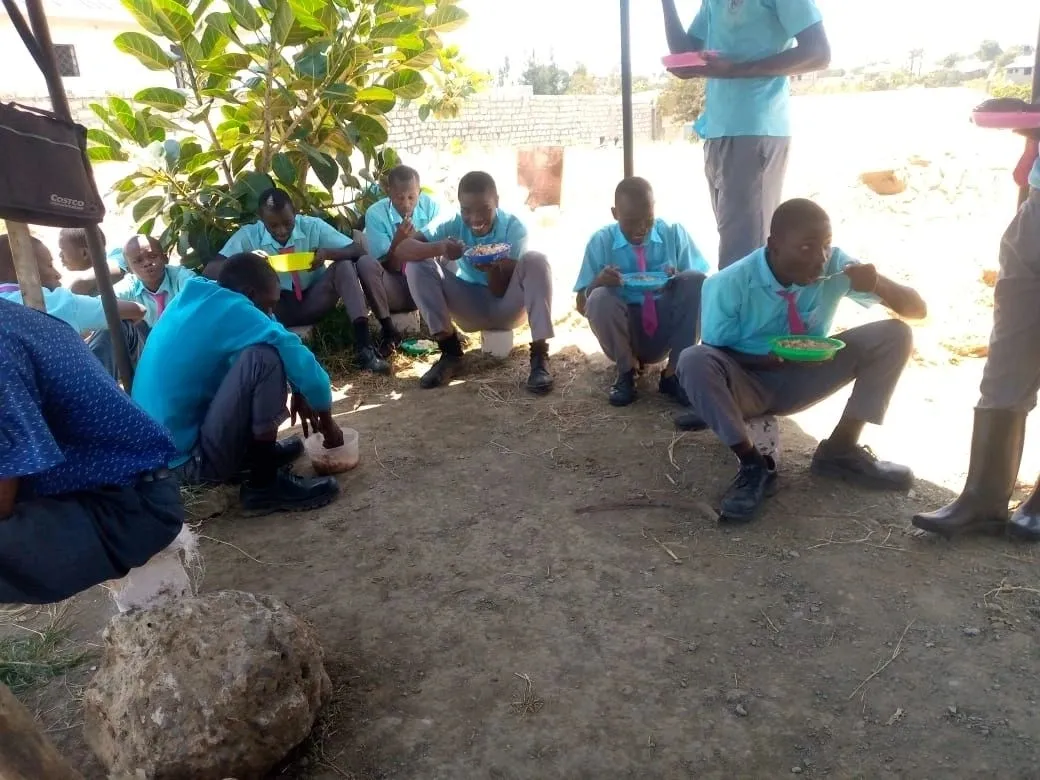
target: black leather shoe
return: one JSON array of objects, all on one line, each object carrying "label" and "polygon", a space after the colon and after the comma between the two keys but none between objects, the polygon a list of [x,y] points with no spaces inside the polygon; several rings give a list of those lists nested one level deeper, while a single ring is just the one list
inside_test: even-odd
[{"label": "black leather shoe", "polygon": [[691,410],[680,412],[673,417],[673,422],[678,430],[690,432],[697,432],[707,430],[708,426],[706,422],[695,412]]},{"label": "black leather shoe", "polygon": [[333,477],[322,477],[310,479],[300,477],[287,470],[278,471],[275,481],[268,485],[258,486],[247,482],[240,488],[240,498],[243,510],[250,512],[261,513],[284,511],[305,511],[320,508],[332,502],[339,493],[339,484]]},{"label": "black leather shoe", "polygon": [[392,354],[400,345],[403,340],[403,336],[394,328],[384,329],[379,339],[379,355],[384,358],[389,358]]},{"label": "black leather shoe", "polygon": [[359,351],[358,356],[359,365],[362,370],[377,374],[385,375],[389,375],[391,371],[389,363],[381,357],[374,347],[370,346],[366,346]]},{"label": "black leather shoe", "polygon": [[304,444],[301,437],[295,435],[277,441],[275,447],[275,461],[278,468],[282,468],[291,464],[303,454],[304,450]]},{"label": "black leather shoe", "polygon": [[438,387],[451,381],[458,373],[461,367],[462,358],[451,354],[443,353],[437,361],[420,379],[420,387],[424,389],[430,389]]},{"label": "black leather shoe", "polygon": [[659,382],[659,392],[671,398],[682,406],[686,407],[690,406],[690,402],[685,391],[681,385],[677,376],[673,374],[669,376],[661,376]]},{"label": "black leather shoe", "polygon": [[615,382],[611,387],[608,398],[610,405],[617,407],[623,407],[632,404],[636,399],[637,395],[635,378],[636,374],[634,370],[619,373]]},{"label": "black leather shoe", "polygon": [[1008,526],[1008,533],[1011,537],[1022,541],[1033,542],[1040,542],[1040,480],[1038,480],[1030,497],[1019,506],[1011,516]]},{"label": "black leather shoe", "polygon": [[553,389],[554,381],[549,369],[549,362],[548,357],[544,352],[532,351],[531,356],[531,368],[526,384],[526,389],[535,394],[542,395],[549,393]]},{"label": "black leather shoe", "polygon": [[772,495],[775,491],[777,472],[773,458],[766,457],[762,463],[741,464],[740,469],[723,496],[720,507],[719,522],[723,524],[741,524],[750,522],[754,519],[767,496]]},{"label": "black leather shoe", "polygon": [[823,440],[819,445],[812,459],[811,472],[818,476],[840,479],[861,487],[880,490],[907,491],[914,485],[914,475],[907,466],[879,460],[869,448],[861,445],[845,450],[837,450],[831,446],[828,440]]}]

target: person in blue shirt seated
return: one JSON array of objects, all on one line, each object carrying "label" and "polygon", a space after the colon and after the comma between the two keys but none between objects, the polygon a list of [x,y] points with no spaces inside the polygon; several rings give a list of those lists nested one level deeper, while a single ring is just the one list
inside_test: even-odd
[{"label": "person in blue shirt seated", "polygon": [[262,193],[259,200],[258,221],[242,227],[231,237],[215,259],[203,271],[211,279],[218,278],[224,260],[234,254],[258,251],[268,255],[314,252],[311,270],[279,274],[281,294],[274,311],[278,320],[287,327],[313,326],[333,311],[341,299],[353,324],[355,344],[360,368],[377,374],[390,374],[390,366],[377,352],[371,342],[368,320],[368,306],[355,263],[363,254],[363,248],[321,219],[297,214],[288,194],[276,187]]},{"label": "person in blue shirt seated", "polygon": [[47,314],[0,299],[0,603],[49,603],[61,601],[94,585],[122,577],[170,545],[182,530],[184,514],[178,483],[164,466],[175,450],[168,432],[146,415],[120,390],[69,325]]},{"label": "person in blue shirt seated", "polygon": [[[97,281],[87,245],[86,232],[84,228],[64,228],[59,233],[58,242],[60,263],[64,267],[63,282],[74,293],[88,295],[98,295]],[[121,280],[127,270],[125,264],[121,263],[122,254],[117,255],[111,251],[108,256],[108,271],[113,284]],[[101,237],[104,243],[104,233]]]},{"label": "person in blue shirt seated", "polygon": [[[531,328],[530,367],[526,388],[537,395],[550,392],[554,384],[549,368],[547,340],[554,336],[551,311],[552,281],[548,260],[543,254],[527,251],[527,229],[518,218],[500,209],[496,183],[488,173],[476,171],[465,174],[458,185],[459,215],[427,227],[419,236],[401,240],[396,254],[406,265],[405,271],[412,296],[442,352],[434,366],[419,380],[423,389],[443,385],[460,371],[464,351],[454,321],[466,331],[513,330],[526,320]],[[509,245],[508,257],[490,264],[462,256],[466,249],[495,244]],[[451,273],[437,258],[457,261],[457,272]]]},{"label": "person in blue shirt seated", "polygon": [[406,166],[397,166],[387,173],[388,197],[381,199],[365,212],[365,232],[369,253],[357,262],[358,273],[372,309],[382,326],[384,347],[395,348],[402,338],[394,326],[390,314],[416,311],[417,307],[409,291],[403,263],[398,256],[398,249],[402,241],[415,235],[428,227],[438,215],[439,210],[435,201],[422,191],[418,172]]},{"label": "person in blue shirt seated", "polygon": [[913,484],[913,473],[904,466],[880,461],[857,442],[866,423],[881,424],[893,392],[912,351],[912,333],[901,319],[886,319],[850,329],[836,336],[846,344],[830,361],[816,364],[784,361],[771,352],[773,338],[791,335],[828,337],[839,302],[847,297],[866,307],[881,303],[901,317],[919,319],[927,315],[926,305],[918,293],[879,274],[874,265],[858,262],[832,244],[831,223],[825,211],[810,200],[797,199],[781,204],[773,218],[767,246],[705,280],[702,295],[702,344],[685,349],[678,362],[678,377],[691,402],[691,411],[737,455],[741,468],[722,499],[720,522],[749,522],[775,485],[776,469],[772,459],[762,455],[749,439],[744,420],[763,415],[789,415],[810,407],[852,382],[854,387],[845,411],[831,435],[818,446],[812,461],[813,474],[843,479],[864,487],[907,491]]},{"label": "person in blue shirt seated", "polygon": [[1025,440],[1027,417],[1035,409],[1040,388],[1040,155],[1040,131],[1024,132],[1031,139],[1016,169],[1016,183],[1027,186],[1027,196],[1002,237],[999,253],[999,273],[994,292],[994,317],[974,420],[967,477],[961,493],[953,502],[933,512],[916,514],[912,521],[915,527],[950,538],[969,533],[1004,533],[1019,541],[1040,542],[1040,479],[1035,483],[1032,493],[1009,515],[1009,502],[1017,482]]},{"label": "person in blue shirt seated", "polygon": [[188,268],[169,265],[169,258],[158,241],[150,236],[138,235],[131,238],[123,249],[131,274],[114,287],[117,298],[136,302],[144,306],[146,311],[143,322],[150,329],[178,294],[189,279],[196,277],[196,273]]},{"label": "person in blue shirt seated", "polygon": [[703,0],[690,28],[684,29],[673,0],[662,0],[668,45],[672,53],[702,52],[706,65],[670,71],[680,78],[706,78],[705,108],[694,129],[704,140],[705,172],[719,233],[718,267],[722,269],[765,244],[771,217],[780,202],[790,147],[789,77],[825,69],[830,63],[830,48],[816,0]]},{"label": "person in blue shirt seated", "polygon": [[136,372],[131,396],[149,415],[171,431],[176,452],[168,464],[185,483],[231,483],[246,475],[240,491],[244,509],[259,512],[308,510],[327,505],[339,492],[335,478],[302,479],[285,468],[302,453],[302,441],[297,437],[278,442],[278,427],[290,416],[286,411],[288,388],[292,385],[292,418],[303,420],[305,436],[310,425],[323,434],[325,447],[342,446],[343,436],[331,415],[332,395],[328,376],[309,349],[271,315],[280,300],[280,279],[263,256],[242,252],[223,262],[218,283],[200,277],[189,280],[152,329]]},{"label": "person in blue shirt seated", "polygon": [[[675,374],[675,365],[682,351],[696,342],[699,322],[701,287],[709,267],[684,227],[655,217],[653,190],[645,179],[633,176],[618,183],[611,213],[617,222],[596,232],[589,241],[575,287],[577,309],[585,316],[605,355],[617,365],[617,378],[609,393],[609,403],[615,406],[627,406],[636,399],[636,373],[641,365],[668,361],[659,378],[659,391],[686,406],[688,402]],[[656,292],[642,292],[625,289],[622,285],[622,273],[663,272],[672,276],[664,288]]]},{"label": "person in blue shirt seated", "polygon": [[[50,252],[42,242],[33,237],[33,244],[47,312],[71,326],[79,334],[87,337],[90,350],[105,367],[111,376],[117,376],[113,347],[102,302],[100,297],[74,293],[61,286],[61,278],[54,266]],[[131,363],[135,364],[143,348],[144,338],[137,326],[146,315],[145,307],[134,301],[117,301],[118,313],[122,322],[122,335],[128,347]],[[0,236],[0,298],[19,304],[23,302],[14,267],[8,236]]]}]

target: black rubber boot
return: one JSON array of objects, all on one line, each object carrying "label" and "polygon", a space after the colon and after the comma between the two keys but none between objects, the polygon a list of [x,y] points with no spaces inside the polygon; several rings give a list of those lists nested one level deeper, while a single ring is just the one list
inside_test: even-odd
[{"label": "black rubber boot", "polygon": [[1008,534],[1013,538],[1030,542],[1040,542],[1040,480],[1039,478],[1029,498],[1018,507],[1012,515],[1008,527]]},{"label": "black rubber boot", "polygon": [[966,533],[997,532],[1004,530],[1008,521],[1008,503],[1016,481],[1023,448],[1026,417],[1024,413],[1008,410],[976,409],[968,474],[965,485],[959,497],[950,504],[934,512],[915,515],[912,522],[915,527],[950,538]]}]

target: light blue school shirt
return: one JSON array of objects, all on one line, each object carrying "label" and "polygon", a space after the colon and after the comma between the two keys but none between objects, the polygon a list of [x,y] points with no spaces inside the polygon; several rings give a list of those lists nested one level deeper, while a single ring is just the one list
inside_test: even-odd
[{"label": "light blue school shirt", "polygon": [[[389,198],[383,198],[368,209],[365,215],[365,234],[368,245],[368,252],[377,259],[381,259],[387,255],[398,226],[403,222],[403,218],[393,206]],[[424,193],[419,194],[412,216],[414,230],[421,232],[439,216],[439,206],[431,197]]]},{"label": "light blue school shirt", "polygon": [[[660,272],[670,267],[677,272],[696,271],[707,273],[709,265],[684,227],[657,218],[642,245],[646,248],[646,272]],[[585,291],[605,267],[614,266],[622,273],[634,273],[639,271],[635,250],[616,223],[598,230],[588,242],[580,271],[574,287],[575,292]],[[644,301],[645,293],[619,288],[619,293],[628,304],[639,304]],[[662,295],[663,290],[654,296]]]},{"label": "light blue school shirt", "polygon": [[197,277],[195,273],[189,269],[178,266],[167,266],[164,278],[155,294],[149,291],[137,276],[131,274],[120,281],[114,288],[116,296],[121,299],[137,302],[145,308],[144,320],[150,328],[154,326],[159,316],[159,309],[156,296],[166,293],[165,307],[168,308],[188,280]]},{"label": "light blue school shirt", "polygon": [[[487,235],[478,237],[466,226],[460,215],[456,215],[450,219],[428,227],[422,232],[429,242],[436,242],[451,238],[459,239],[468,247],[501,243],[509,244],[511,248],[509,257],[518,260],[525,254],[527,245],[527,229],[519,219],[501,209],[497,209],[491,229]],[[487,275],[473,266],[467,258],[459,258],[456,274],[458,278],[471,283],[487,286],[488,282]]]},{"label": "light blue school shirt", "polygon": [[329,411],[332,403],[329,377],[312,353],[297,336],[256,307],[248,298],[200,276],[187,281],[182,290],[151,331],[136,370],[132,397],[148,414],[171,432],[178,453],[168,466],[175,468],[188,460],[197,444],[203,422],[214,397],[237,356],[249,346],[265,344],[276,348],[290,384],[299,391],[316,411]]},{"label": "light blue school shirt", "polygon": [[[790,334],[787,301],[777,293],[783,288],[774,276],[768,264],[764,247],[705,280],[702,291],[701,312],[702,342],[707,345],[728,348],[751,355],[765,355],[771,351],[770,339]],[[875,294],[854,292],[846,275],[841,275],[806,287],[794,286],[787,288],[795,292],[798,311],[810,336],[822,337],[829,336],[839,302],[847,297],[866,307],[881,302]],[[822,276],[840,273],[846,266],[858,262],[838,248],[834,248]]]},{"label": "light blue school shirt", "polygon": [[[778,54],[794,45],[795,37],[809,27],[823,20],[814,0],[704,0],[689,30],[689,35],[703,41],[705,50],[718,51],[722,56],[740,62],[758,60]],[[763,78],[707,79],[705,110],[695,125],[696,133],[706,139],[734,136],[790,136],[789,103],[789,80],[785,77]]]},{"label": "light blue school shirt", "polygon": [[[108,329],[101,297],[74,294],[66,288],[59,287],[53,290],[43,289],[43,296],[48,314],[69,324],[79,333]],[[23,300],[17,284],[6,283],[0,285],[0,298],[22,305]]]},{"label": "light blue school shirt", "polygon": [[[219,254],[226,258],[238,253],[260,251],[270,255],[275,255],[291,249],[295,252],[312,252],[318,249],[341,249],[351,245],[352,240],[319,218],[307,216],[297,215],[292,233],[285,245],[279,244],[260,221],[243,226],[236,231],[221,250]],[[323,267],[313,272],[303,271],[298,273],[301,289],[307,289],[326,271]],[[292,274],[280,273],[279,277],[281,290],[293,291]]]},{"label": "light blue school shirt", "polygon": [[1040,157],[1034,163],[1034,164],[1029,177],[1029,184],[1032,189],[1040,190]]},{"label": "light blue school shirt", "polygon": [[129,273],[129,266],[122,248],[118,247],[109,251],[106,258],[110,261],[114,261],[121,270],[126,273]]}]

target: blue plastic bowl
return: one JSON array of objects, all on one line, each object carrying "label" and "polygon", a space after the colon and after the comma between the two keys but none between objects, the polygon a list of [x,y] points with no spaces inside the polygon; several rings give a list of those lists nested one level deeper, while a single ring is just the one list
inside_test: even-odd
[{"label": "blue plastic bowl", "polygon": [[475,265],[480,265],[491,264],[507,258],[511,251],[511,245],[504,243],[483,245],[468,248],[463,254],[465,258]]},{"label": "blue plastic bowl", "polygon": [[623,287],[630,290],[642,292],[650,292],[658,290],[664,287],[670,278],[669,275],[663,272],[637,272],[622,274],[622,281]]}]

